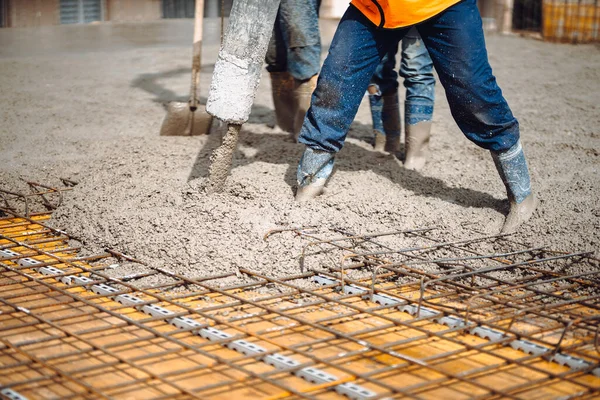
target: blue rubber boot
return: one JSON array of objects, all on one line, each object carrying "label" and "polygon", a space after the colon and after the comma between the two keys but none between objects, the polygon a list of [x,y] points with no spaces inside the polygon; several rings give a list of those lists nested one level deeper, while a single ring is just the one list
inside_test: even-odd
[{"label": "blue rubber boot", "polygon": [[368,89],[369,97],[369,102],[372,119],[373,132],[374,138],[373,146],[375,151],[384,152],[385,146],[385,134],[383,128],[382,109],[383,111],[383,97],[377,85],[370,85]]},{"label": "blue rubber boot", "polygon": [[299,163],[297,171],[297,186],[296,201],[304,201],[312,199],[323,193],[325,185],[333,170],[334,160],[335,154],[319,150],[315,150],[307,146]]},{"label": "blue rubber boot", "polygon": [[510,210],[505,220],[501,233],[510,233],[515,232],[520,225],[530,219],[537,206],[537,202],[535,196],[532,191],[529,172],[520,140],[508,150],[501,152],[491,152],[495,164],[501,178],[506,188],[508,197],[510,204]]}]

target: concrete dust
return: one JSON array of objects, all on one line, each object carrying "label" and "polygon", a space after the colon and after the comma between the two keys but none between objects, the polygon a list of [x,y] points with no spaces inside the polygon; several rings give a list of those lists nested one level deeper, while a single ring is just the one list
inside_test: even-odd
[{"label": "concrete dust", "polygon": [[[483,233],[497,233],[508,209],[503,186],[488,153],[467,142],[452,119],[442,89],[438,84],[430,159],[422,173],[404,170],[393,157],[379,155],[370,149],[371,126],[367,101],[363,102],[345,147],[336,159],[336,168],[325,196],[301,205],[294,202],[295,169],[303,147],[286,141],[287,135],[271,127],[274,119],[269,82],[264,73],[250,119],[242,128],[231,171],[222,193],[207,195],[209,159],[222,140],[219,133],[198,137],[158,137],[168,101],[185,101],[188,92],[191,21],[166,21],[152,24],[152,39],[127,44],[127,30],[119,24],[78,28],[87,33],[69,46],[55,39],[64,38],[66,26],[28,32],[18,38],[22,30],[0,29],[0,90],[5,95],[0,98],[0,186],[21,188],[20,177],[44,183],[63,176],[80,182],[55,213],[52,224],[81,238],[91,251],[111,247],[154,265],[196,277],[236,271],[240,267],[277,276],[299,273],[299,256],[305,243],[289,231],[262,239],[269,229],[313,225],[336,228],[362,234],[437,225],[454,238],[474,235],[461,225],[468,222]],[[600,50],[592,45],[560,45],[513,37],[488,36],[491,65],[522,129],[522,139],[541,206],[532,219],[514,238],[520,242],[567,251],[584,250],[597,251],[600,246],[599,166],[600,132]],[[206,24],[213,34],[205,34],[201,88],[206,95],[218,48],[218,20]],[[322,24],[325,50],[330,41],[335,24],[324,20]],[[56,46],[55,51],[29,52],[43,36],[46,46]],[[102,32],[101,46],[95,48],[94,31]],[[111,33],[121,38],[111,47]],[[138,24],[135,38],[139,37],[143,24]],[[313,260],[306,267],[318,267]]]}]

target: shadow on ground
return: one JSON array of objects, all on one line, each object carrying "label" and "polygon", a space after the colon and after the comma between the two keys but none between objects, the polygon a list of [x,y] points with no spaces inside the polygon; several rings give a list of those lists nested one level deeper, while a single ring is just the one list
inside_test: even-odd
[{"label": "shadow on ground", "polygon": [[[403,169],[395,156],[384,157],[351,142],[347,141],[343,150],[336,160],[336,171],[361,171],[367,169],[394,182],[420,196],[436,198],[466,207],[489,208],[502,213],[506,212],[507,208],[503,202],[486,193],[466,188],[449,187],[443,180],[422,175],[417,172]],[[291,191],[296,187],[296,166],[304,146],[287,141],[286,136],[280,133],[255,133],[248,129],[242,128],[238,149],[233,161],[233,168],[259,162],[288,165],[284,178]],[[188,102],[188,96],[179,96],[173,91],[157,83],[158,79],[169,78],[182,74],[190,74],[190,68],[178,68],[166,72],[141,74],[132,81],[131,87],[141,89],[153,95],[153,101],[162,104],[164,108],[171,101]],[[220,139],[225,128],[224,124],[215,120],[208,139],[199,152],[188,177],[188,181],[207,176],[210,157],[214,149],[220,145]],[[265,124],[271,127],[275,118],[273,110],[261,105],[254,104],[248,124]],[[371,127],[356,121],[351,125],[350,136],[366,141],[370,140]],[[214,65],[204,65],[201,71],[209,73],[213,71]],[[206,98],[202,97],[199,102],[206,104]],[[240,148],[253,150],[240,152]],[[397,156],[402,157],[402,151]],[[370,159],[374,162],[364,162]]]},{"label": "shadow on ground", "polygon": [[[450,187],[443,181],[433,177],[425,176],[417,172],[404,169],[396,156],[385,156],[364,148],[357,144],[347,141],[343,150],[337,158],[335,171],[359,171],[370,170],[379,175],[386,178],[419,196],[435,198],[465,207],[488,208],[501,213],[506,213],[507,207],[504,201],[497,199],[489,194],[471,189]],[[300,158],[305,146],[290,142],[283,133],[255,133],[242,128],[237,151],[233,161],[233,168],[259,162],[274,164],[284,164],[288,166],[284,178],[291,191],[295,191],[297,162]],[[221,137],[224,127],[216,127],[198,154],[189,176],[188,180],[207,177],[210,157],[213,150],[219,146]],[[351,131],[358,131],[371,130],[367,126],[354,121]]]},{"label": "shadow on ground", "polygon": [[[187,75],[191,77],[191,67],[181,67],[172,70],[158,73],[144,73],[139,75],[131,81],[130,87],[143,90],[154,96],[152,101],[160,104],[166,109],[168,103],[172,101],[179,102],[187,102],[189,99],[189,93],[184,96],[179,95],[172,90],[163,86],[158,83],[159,79],[171,78],[180,75]],[[203,65],[200,72],[212,73],[215,64]],[[200,97],[200,104],[206,104],[206,97]]]}]

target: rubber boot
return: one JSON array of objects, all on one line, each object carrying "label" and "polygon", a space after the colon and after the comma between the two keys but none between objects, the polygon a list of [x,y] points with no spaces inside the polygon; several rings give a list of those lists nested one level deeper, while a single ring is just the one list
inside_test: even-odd
[{"label": "rubber boot", "polygon": [[377,85],[373,84],[368,87],[370,109],[373,123],[374,143],[374,150],[381,153],[387,154],[391,153],[395,154],[399,151],[400,143],[400,118],[399,105],[397,91],[390,94],[382,95]]},{"label": "rubber boot", "polygon": [[383,130],[385,134],[385,143],[384,152],[388,153],[395,154],[400,150],[400,137],[401,127],[398,95],[397,90],[392,93],[383,95],[382,121],[383,125]]},{"label": "rubber boot", "polygon": [[297,106],[294,96],[295,79],[287,72],[271,72],[270,75],[271,79],[272,95],[275,111],[277,125],[284,131],[293,134],[294,132],[294,127],[295,113]]},{"label": "rubber boot", "polygon": [[304,201],[312,199],[323,193],[325,185],[333,170],[334,160],[334,153],[331,153],[306,147],[303,155],[299,163],[297,171],[297,186],[296,201]]},{"label": "rubber boot", "polygon": [[520,225],[530,219],[537,206],[537,201],[531,189],[530,177],[525,157],[520,141],[519,141],[508,150],[501,152],[490,152],[499,174],[506,188],[508,197],[510,204],[510,209],[500,233],[514,233]]},{"label": "rubber boot", "polygon": [[404,168],[412,170],[419,170],[423,168],[427,159],[429,151],[429,146],[432,122],[430,121],[422,121],[412,125],[405,124],[405,154]]},{"label": "rubber boot", "polygon": [[372,121],[374,140],[373,144],[374,150],[381,153],[385,152],[386,137],[383,128],[382,112],[383,108],[383,98],[378,86],[373,84],[368,87],[369,101]]},{"label": "rubber boot", "polygon": [[295,79],[294,87],[293,91],[294,103],[296,107],[294,111],[294,118],[292,135],[291,136],[294,142],[297,142],[300,131],[307,111],[310,106],[312,94],[315,90],[318,78],[318,74],[305,81],[302,81]]}]

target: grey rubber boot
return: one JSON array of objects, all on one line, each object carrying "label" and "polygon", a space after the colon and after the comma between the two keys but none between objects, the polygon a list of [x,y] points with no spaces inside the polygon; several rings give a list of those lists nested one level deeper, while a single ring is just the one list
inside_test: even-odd
[{"label": "grey rubber boot", "polygon": [[333,170],[334,160],[335,154],[319,150],[315,150],[307,146],[299,163],[297,171],[297,186],[296,201],[304,201],[312,199],[323,193],[325,185]]},{"label": "grey rubber boot", "polygon": [[382,120],[383,126],[383,130],[385,134],[385,143],[384,152],[387,153],[396,154],[400,149],[400,140],[401,128],[399,104],[398,94],[396,90],[394,93],[383,95]]},{"label": "grey rubber boot", "polygon": [[293,135],[294,133],[294,126],[295,114],[297,106],[294,96],[295,79],[287,72],[270,72],[272,95],[275,111],[277,125],[283,130]]},{"label": "grey rubber boot", "polygon": [[491,152],[492,157],[499,174],[506,188],[508,199],[510,203],[510,209],[500,233],[510,233],[515,232],[520,225],[530,219],[537,206],[537,201],[531,189],[530,177],[525,157],[520,141],[519,141],[508,150],[501,152]]},{"label": "grey rubber boot", "polygon": [[374,150],[381,153],[385,153],[386,141],[386,136],[383,132],[376,130],[374,130]]},{"label": "grey rubber boot", "polygon": [[312,94],[316,87],[318,75],[316,75],[305,81],[302,81],[295,79],[294,87],[293,91],[294,103],[296,107],[294,111],[294,117],[292,134],[291,136],[294,141],[297,142],[300,131],[307,111],[310,106]]},{"label": "grey rubber boot", "polygon": [[430,121],[422,121],[415,124],[405,126],[405,156],[404,167],[411,170],[419,170],[423,168],[426,162],[429,152],[429,146],[432,122]]}]

